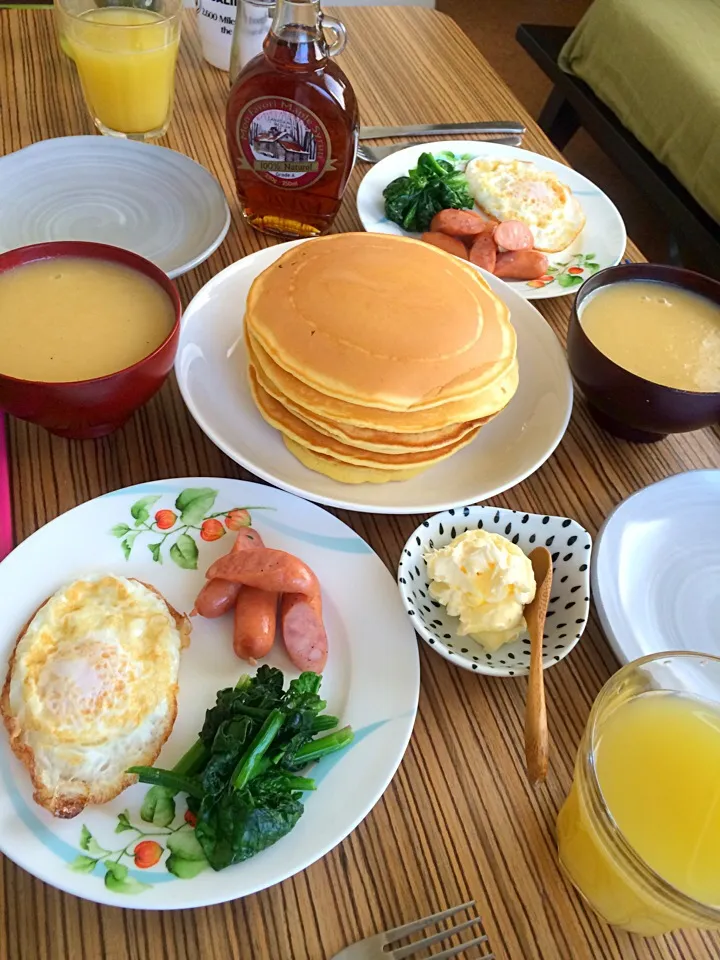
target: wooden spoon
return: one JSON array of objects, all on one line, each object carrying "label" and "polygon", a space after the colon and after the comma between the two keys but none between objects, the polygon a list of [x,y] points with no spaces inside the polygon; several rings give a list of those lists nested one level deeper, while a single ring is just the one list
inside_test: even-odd
[{"label": "wooden spoon", "polygon": [[548,736],[542,658],[543,633],[552,581],[552,558],[546,547],[537,547],[528,555],[532,564],[536,585],[536,595],[524,612],[531,641],[530,669],[525,718],[525,746],[527,773],[530,782],[534,785],[544,782],[547,773],[548,759]]}]

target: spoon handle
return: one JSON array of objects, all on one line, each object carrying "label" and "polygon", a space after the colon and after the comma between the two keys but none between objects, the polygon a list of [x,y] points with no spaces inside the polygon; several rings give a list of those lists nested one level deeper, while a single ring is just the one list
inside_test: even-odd
[{"label": "spoon handle", "polygon": [[542,660],[542,631],[539,637],[532,637],[530,671],[528,687],[525,720],[525,749],[528,777],[533,785],[544,782],[547,774],[548,762],[548,735]]}]

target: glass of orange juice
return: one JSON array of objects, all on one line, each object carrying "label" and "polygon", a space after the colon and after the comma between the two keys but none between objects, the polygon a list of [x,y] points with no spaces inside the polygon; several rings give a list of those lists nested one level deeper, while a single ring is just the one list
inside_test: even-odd
[{"label": "glass of orange juice", "polygon": [[183,0],[114,0],[110,3],[92,0],[55,0],[61,42],[76,64],[87,105],[98,129],[104,134],[139,140],[151,140],[162,136],[169,126],[172,110],[175,70],[181,31]]},{"label": "glass of orange juice", "polygon": [[720,929],[720,658],[691,653],[668,653],[644,657],[625,666],[606,683],[594,705],[577,756],[573,786],[557,820],[559,855],[564,872],[594,911],[609,923],[644,936],[654,936],[680,928]]}]

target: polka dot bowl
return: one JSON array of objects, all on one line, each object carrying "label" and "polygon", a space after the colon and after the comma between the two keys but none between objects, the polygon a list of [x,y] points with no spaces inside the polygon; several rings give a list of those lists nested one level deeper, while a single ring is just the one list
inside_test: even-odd
[{"label": "polka dot bowl", "polygon": [[434,651],[462,668],[489,675],[504,676],[528,675],[531,643],[527,634],[491,653],[470,637],[462,637],[457,634],[458,618],[449,616],[445,608],[430,596],[428,573],[424,555],[451,542],[456,536],[469,530],[481,529],[504,536],[527,553],[538,546],[547,546],[553,561],[553,580],[543,643],[543,666],[548,669],[567,655],[582,636],[589,615],[591,542],[590,534],[573,519],[534,514],[485,506],[454,508],[424,520],[409,538],[403,550],[398,569],[398,583],[403,601],[416,630]]}]

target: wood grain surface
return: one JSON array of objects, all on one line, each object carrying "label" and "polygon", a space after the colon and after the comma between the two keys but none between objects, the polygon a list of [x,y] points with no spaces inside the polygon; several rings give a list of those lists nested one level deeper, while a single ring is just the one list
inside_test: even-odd
[{"label": "wood grain surface", "polygon": [[[0,959],[5,960],[326,960],[352,940],[476,897],[497,960],[712,960],[720,955],[720,938],[689,932],[648,941],[612,931],[588,911],[557,870],[554,819],[570,784],[574,754],[593,698],[617,665],[594,616],[573,655],[546,674],[551,756],[547,784],[533,791],[525,777],[523,747],[525,679],[493,679],[456,669],[422,644],[422,688],[417,725],[405,759],[381,802],[347,840],[309,870],[260,894],[213,908],[164,913],[103,907],[57,892],[3,859],[0,868]],[[341,10],[350,38],[341,62],[355,86],[365,124],[517,118],[528,124],[527,148],[558,156],[523,109],[452,21],[433,11],[398,7]],[[190,419],[173,381],[119,433],[99,441],[64,441],[22,422],[8,421],[16,541],[81,501],[122,486],[168,476],[249,476],[211,444]],[[650,482],[688,469],[720,465],[720,435],[711,429],[643,447],[612,440],[595,425],[578,398],[570,427],[557,452],[533,477],[492,502],[505,507],[575,517],[594,534],[615,504]],[[50,11],[0,11],[0,152],[8,153],[44,138],[93,132],[71,62],[59,53]],[[204,164],[219,178],[232,206],[233,224],[225,242],[209,261],[178,281],[184,303],[221,268],[270,242],[242,225],[226,159],[223,124],[227,77],[203,62],[193,22],[188,18],[180,58],[175,115],[166,143]],[[336,511],[395,569],[402,545],[419,518],[367,515]],[[539,301],[539,308],[563,340],[571,300]],[[336,229],[359,229],[353,197],[365,167],[357,166]]]}]

